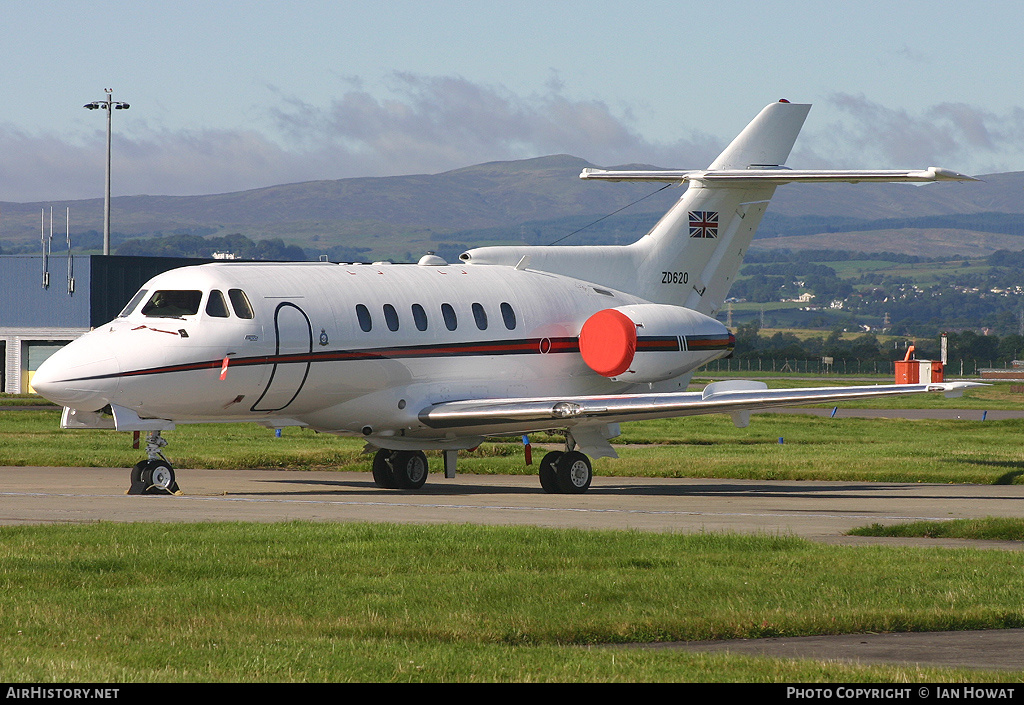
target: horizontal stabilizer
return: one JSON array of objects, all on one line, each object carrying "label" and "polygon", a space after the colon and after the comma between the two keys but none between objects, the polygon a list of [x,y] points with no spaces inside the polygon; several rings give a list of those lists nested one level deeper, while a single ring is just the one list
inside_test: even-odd
[{"label": "horizontal stabilizer", "polygon": [[979,180],[951,170],[937,167],[915,170],[795,170],[782,167],[769,168],[718,170],[668,170],[622,171],[587,168],[581,172],[580,178],[590,180],[666,182],[675,183],[698,181],[705,183],[765,184],[778,185],[789,183],[838,182],[854,183],[867,182],[923,182],[946,181],[975,181]]}]

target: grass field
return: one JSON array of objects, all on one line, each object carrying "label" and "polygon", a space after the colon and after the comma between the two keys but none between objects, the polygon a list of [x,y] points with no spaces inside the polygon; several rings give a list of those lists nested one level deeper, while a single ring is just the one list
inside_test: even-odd
[{"label": "grass field", "polygon": [[826,261],[820,263],[835,270],[840,278],[855,278],[866,273],[880,273],[890,277],[908,280],[919,286],[930,286],[939,282],[941,278],[956,275],[986,274],[991,268],[983,259],[974,259],[967,267],[963,266],[964,258],[956,258],[945,261],[935,262],[905,263],[871,260]]},{"label": "grass field", "polygon": [[982,519],[962,519],[939,522],[931,521],[914,522],[884,526],[879,524],[875,524],[850,531],[850,535],[869,536],[942,538],[952,538],[978,540],[991,540],[1024,541],[1024,519],[1014,518],[989,518]]},{"label": "grass field", "polygon": [[280,524],[114,525],[0,528],[0,679],[9,682],[271,681],[626,682],[658,681],[861,682],[1018,681],[1023,674],[900,667],[869,667],[820,662],[702,655],[670,650],[620,649],[620,645],[679,640],[891,631],[1023,627],[1024,554],[987,551],[825,547],[792,537],[660,534],[491,527],[292,523]]}]

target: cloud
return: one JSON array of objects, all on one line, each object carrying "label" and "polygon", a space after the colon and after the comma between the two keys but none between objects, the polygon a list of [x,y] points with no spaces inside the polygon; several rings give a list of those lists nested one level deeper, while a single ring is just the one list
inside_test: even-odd
[{"label": "cloud", "polygon": [[[667,166],[696,166],[707,164],[725,144],[718,138],[694,131],[689,137],[672,143],[649,142],[631,126],[630,114],[618,114],[601,100],[569,98],[561,81],[554,77],[537,93],[522,96],[501,86],[483,85],[458,77],[394,73],[383,96],[366,90],[358,79],[350,80],[348,89],[327,105],[316,106],[294,97],[279,96],[267,113],[277,132],[267,134],[251,130],[205,129],[170,131],[145,128],[116,135],[113,154],[114,194],[180,195],[234,191],[297,181],[440,172],[483,162],[568,153],[604,166],[639,162]],[[27,201],[100,197],[102,193],[104,135],[98,132],[76,141],[52,135],[31,135],[0,124],[0,200]]]},{"label": "cloud", "polygon": [[809,129],[801,138],[801,157],[821,165],[855,167],[861,166],[910,167],[936,165],[972,173],[1024,170],[1024,110],[1013,108],[1002,115],[963,103],[941,103],[912,112],[904,108],[892,108],[868,100],[862,95],[837,93],[830,96],[827,104],[838,112],[839,117],[823,129]]},{"label": "cloud", "polygon": [[[257,133],[244,131],[207,130],[174,132],[149,132],[140,136],[116,135],[112,150],[112,192],[116,195],[176,195],[223,192],[279,183],[305,174],[299,155],[289,153]],[[28,202],[96,198],[103,196],[105,134],[76,141],[50,134],[30,135],[6,125],[0,125],[0,201]]]},{"label": "cloud", "polygon": [[[62,198],[69,194],[103,195],[96,189],[103,189],[101,180],[87,185],[78,165],[95,161],[94,147],[89,145],[72,144],[54,135],[32,135],[9,125],[0,124],[0,200],[17,201],[30,201],[43,200],[48,193],[60,192]],[[103,163],[97,162],[100,176],[102,180]],[[98,145],[101,150],[105,142]]]},{"label": "cloud", "polygon": [[701,135],[672,144],[652,144],[630,127],[628,116],[617,115],[601,100],[574,100],[565,95],[561,80],[549,80],[543,92],[522,97],[502,87],[478,84],[459,77],[427,77],[398,72],[393,76],[388,97],[380,97],[362,89],[348,91],[324,109],[302,104],[290,109],[277,109],[276,116],[282,132],[303,139],[348,161],[341,168],[364,174],[395,173],[396,164],[406,173],[436,172],[487,161],[533,157],[566,152],[602,164],[647,161],[672,165],[676,159],[707,161],[717,145],[712,137]]},{"label": "cloud", "polygon": [[[383,88],[369,90],[358,77],[349,79],[334,99],[318,106],[278,91],[263,117],[268,130],[240,129],[161,130],[142,125],[115,135],[113,158],[114,194],[184,195],[229,192],[298,181],[441,172],[479,163],[566,153],[603,166],[637,163],[696,169],[709,163],[733,135],[711,135],[691,128],[673,143],[648,140],[636,128],[627,107],[614,109],[601,99],[572,97],[557,73],[534,93],[526,94],[457,77],[393,73]],[[1024,109],[998,114],[962,103],[944,103],[912,111],[871,102],[863,96],[835,93],[822,106],[834,116],[824,124],[810,120],[789,163],[794,166],[891,167],[940,165],[973,174],[1024,169]],[[83,135],[31,134],[8,124],[0,124],[0,201],[28,202],[101,197],[105,135],[100,130]]]}]

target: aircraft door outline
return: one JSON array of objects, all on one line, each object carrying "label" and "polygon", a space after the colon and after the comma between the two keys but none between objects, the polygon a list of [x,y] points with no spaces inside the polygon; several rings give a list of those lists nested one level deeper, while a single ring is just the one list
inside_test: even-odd
[{"label": "aircraft door outline", "polygon": [[308,355],[313,352],[313,334],[311,322],[303,310],[297,304],[286,301],[277,305],[274,316],[275,344],[274,363],[264,391],[249,409],[254,412],[273,412],[283,410],[293,402],[302,390],[308,376],[312,361],[307,356],[304,362],[290,362],[281,360],[282,356],[295,354]]}]

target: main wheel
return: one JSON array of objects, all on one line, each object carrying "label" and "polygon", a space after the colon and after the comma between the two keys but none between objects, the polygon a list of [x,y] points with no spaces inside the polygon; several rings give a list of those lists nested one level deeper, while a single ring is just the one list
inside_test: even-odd
[{"label": "main wheel", "polygon": [[592,480],[592,467],[589,459],[584,453],[577,451],[571,451],[563,454],[556,464],[556,479],[561,492],[576,494],[587,492]]},{"label": "main wheel", "polygon": [[372,466],[372,473],[375,484],[381,488],[390,489],[394,489],[398,487],[392,470],[391,459],[393,451],[382,449],[375,454]]},{"label": "main wheel", "polygon": [[144,493],[165,493],[172,494],[178,491],[174,471],[171,465],[162,459],[150,459],[136,464],[132,470],[131,479],[133,484],[141,488]]},{"label": "main wheel", "polygon": [[561,451],[552,451],[543,456],[539,466],[539,476],[541,485],[545,492],[550,493],[560,493],[561,490],[558,484],[556,467],[559,459],[565,454]]},{"label": "main wheel", "polygon": [[425,484],[429,470],[425,454],[421,451],[396,451],[391,458],[391,467],[397,487],[403,489],[419,489]]}]

